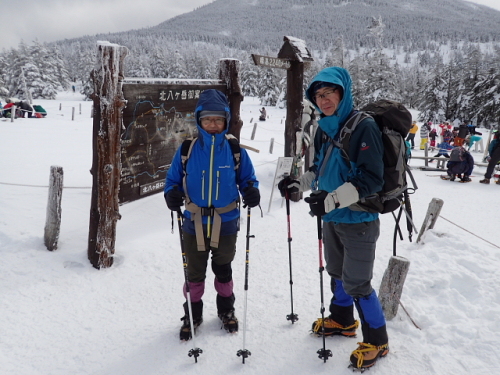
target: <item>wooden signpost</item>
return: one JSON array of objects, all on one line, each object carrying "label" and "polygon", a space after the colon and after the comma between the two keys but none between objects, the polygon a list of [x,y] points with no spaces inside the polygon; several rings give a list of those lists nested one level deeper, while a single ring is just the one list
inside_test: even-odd
[{"label": "wooden signpost", "polygon": [[[295,178],[301,175],[301,166],[297,164],[301,156],[297,152],[297,134],[301,134],[301,123],[303,107],[303,89],[304,63],[314,61],[303,40],[288,36],[284,36],[284,43],[279,52],[277,57],[272,57],[257,55],[252,55],[255,64],[259,66],[274,68],[287,69],[287,89],[286,94],[287,108],[285,124],[285,132],[284,136],[285,140],[284,157],[294,157],[294,164],[292,167],[291,177]],[[297,201],[301,198],[301,193],[294,193],[291,197],[291,201]]]}]

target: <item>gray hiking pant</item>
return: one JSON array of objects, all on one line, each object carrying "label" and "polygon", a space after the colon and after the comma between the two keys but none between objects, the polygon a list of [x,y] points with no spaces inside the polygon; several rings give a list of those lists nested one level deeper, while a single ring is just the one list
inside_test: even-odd
[{"label": "gray hiking pant", "polygon": [[380,233],[380,219],[374,221],[352,224],[325,222],[323,224],[324,253],[326,264],[326,269],[330,276],[335,279],[342,280],[344,288],[347,294],[355,298],[369,295],[373,290],[371,283],[375,256],[376,242]]},{"label": "gray hiking pant", "polygon": [[[219,248],[210,248],[210,251],[198,251],[197,246],[196,236],[183,232],[185,252],[187,259],[187,264],[188,278],[190,282],[198,283],[205,281],[208,262],[210,254],[212,257],[212,266],[217,277],[222,278],[227,275],[217,275],[220,272],[215,272],[221,266],[225,266],[223,272],[224,273],[231,272],[231,263],[235,257],[237,235],[236,233],[231,235],[220,236]],[[210,239],[205,238],[207,248],[209,248]]]}]

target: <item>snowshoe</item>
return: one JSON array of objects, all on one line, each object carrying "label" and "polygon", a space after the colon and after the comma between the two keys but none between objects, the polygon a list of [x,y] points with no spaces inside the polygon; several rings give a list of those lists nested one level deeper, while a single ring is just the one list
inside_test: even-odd
[{"label": "snowshoe", "polygon": [[235,333],[238,332],[238,320],[234,313],[234,309],[222,314],[219,314],[219,317],[222,323],[222,327],[220,328],[224,328],[227,332],[231,333]]},{"label": "snowshoe", "polygon": [[360,372],[364,372],[364,370],[371,367],[375,365],[378,358],[382,358],[386,356],[389,352],[389,348],[388,344],[377,346],[371,344],[365,343],[358,343],[358,348],[352,352],[350,359],[350,363],[349,368],[353,368],[355,370],[359,370]]},{"label": "snowshoe", "polygon": [[[187,341],[191,339],[192,337],[191,327],[189,317],[190,316],[186,315],[180,319],[184,322],[180,330],[180,336],[179,336],[181,341]],[[200,326],[203,321],[201,317],[193,320],[193,326],[196,333],[196,327]]]},{"label": "snowshoe", "polygon": [[451,178],[449,175],[440,175],[440,178],[443,180],[450,180],[453,181],[454,180],[454,178],[453,176],[453,180]]},{"label": "snowshoe", "polygon": [[[359,326],[359,321],[356,320],[353,325],[347,326],[343,326],[338,323],[330,318],[328,317],[324,319],[324,335],[326,336],[339,335],[349,337],[356,337],[356,330]],[[312,325],[311,332],[318,336],[322,336],[323,318],[318,318]]]}]

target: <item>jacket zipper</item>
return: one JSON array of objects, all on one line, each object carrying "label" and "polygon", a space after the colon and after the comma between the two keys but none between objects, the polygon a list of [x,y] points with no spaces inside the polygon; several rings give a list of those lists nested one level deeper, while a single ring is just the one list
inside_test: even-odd
[{"label": "jacket zipper", "polygon": [[[209,181],[208,202],[208,207],[212,207],[212,198],[213,190],[212,192],[213,176],[213,168],[214,158],[215,140],[215,136],[212,136],[212,140],[210,152],[209,173]],[[211,236],[211,218],[212,217],[208,216],[207,221],[207,237],[210,238]]]},{"label": "jacket zipper", "polygon": [[202,173],[201,181],[202,185],[202,192],[201,190],[202,200],[206,199],[205,198],[205,170],[203,170]]},{"label": "jacket zipper", "polygon": [[220,179],[220,171],[217,171],[217,176],[216,193],[215,200],[218,200],[219,196]]}]

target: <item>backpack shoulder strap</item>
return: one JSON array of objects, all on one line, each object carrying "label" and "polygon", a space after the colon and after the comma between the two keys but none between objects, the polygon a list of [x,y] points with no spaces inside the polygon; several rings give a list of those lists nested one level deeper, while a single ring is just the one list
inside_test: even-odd
[{"label": "backpack shoulder strap", "polygon": [[350,168],[350,162],[348,154],[349,150],[350,139],[352,134],[355,130],[358,124],[366,118],[373,117],[369,114],[363,111],[359,111],[351,116],[346,122],[342,128],[340,132],[339,140],[334,142],[335,146],[342,150],[342,154],[344,159]]},{"label": "backpack shoulder strap", "polygon": [[196,136],[195,138],[189,138],[183,141],[182,145],[181,146],[181,160],[183,167],[184,173],[186,170],[186,165],[193,148],[194,145],[197,140]]},{"label": "backpack shoulder strap", "polygon": [[238,173],[240,165],[241,155],[241,147],[239,142],[237,138],[234,136],[230,134],[226,134],[226,138],[230,146],[233,155],[234,165],[234,170],[237,171],[237,178],[239,178],[239,173]]},{"label": "backpack shoulder strap", "polygon": [[192,151],[192,149],[197,140],[197,138],[189,138],[185,140],[184,140],[181,146],[181,160],[183,171],[183,189],[186,196],[186,201],[190,203],[190,200],[187,192],[186,173],[186,168],[187,162]]}]

